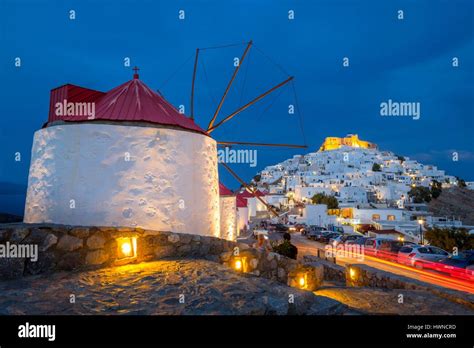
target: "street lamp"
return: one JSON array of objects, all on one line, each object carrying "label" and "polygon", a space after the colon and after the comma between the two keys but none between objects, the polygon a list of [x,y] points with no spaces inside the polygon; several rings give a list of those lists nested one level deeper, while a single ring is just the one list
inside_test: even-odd
[{"label": "street lamp", "polygon": [[424,223],[424,220],[422,219],[418,219],[418,221],[420,228],[420,240],[422,245],[424,244],[423,231],[422,227]]}]

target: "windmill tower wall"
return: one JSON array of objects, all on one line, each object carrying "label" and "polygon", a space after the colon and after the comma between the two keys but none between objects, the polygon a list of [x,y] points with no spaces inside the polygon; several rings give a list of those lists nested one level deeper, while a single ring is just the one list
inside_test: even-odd
[{"label": "windmill tower wall", "polygon": [[38,223],[45,222],[89,226],[126,226],[220,237],[219,197],[216,141],[204,134],[165,127],[150,127],[97,123],[87,123],[73,123],[49,126],[36,132],[34,137],[24,220],[28,223]]},{"label": "windmill tower wall", "polygon": [[235,240],[237,236],[237,220],[236,197],[234,196],[220,196],[220,237],[224,239],[231,240]]}]

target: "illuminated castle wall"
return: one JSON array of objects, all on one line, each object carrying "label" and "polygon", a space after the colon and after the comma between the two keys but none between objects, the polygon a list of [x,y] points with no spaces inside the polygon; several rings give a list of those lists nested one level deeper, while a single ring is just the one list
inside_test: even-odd
[{"label": "illuminated castle wall", "polygon": [[376,144],[361,140],[359,138],[357,134],[348,134],[345,138],[333,137],[326,137],[324,142],[318,151],[323,151],[334,150],[338,149],[343,146],[346,146],[362,148],[368,148],[372,149],[378,148]]}]

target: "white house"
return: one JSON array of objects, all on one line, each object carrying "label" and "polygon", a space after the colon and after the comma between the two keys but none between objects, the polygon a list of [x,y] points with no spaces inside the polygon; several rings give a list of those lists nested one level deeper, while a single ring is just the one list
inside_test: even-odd
[{"label": "white house", "polygon": [[341,202],[358,203],[367,203],[367,192],[364,188],[355,186],[344,186],[339,189],[339,193],[338,197]]},{"label": "white house", "polygon": [[399,209],[361,209],[353,208],[352,211],[353,216],[352,217],[353,221],[351,222],[358,224],[370,224],[374,222],[385,221],[394,221],[401,222],[406,220],[403,215],[403,210]]},{"label": "white house", "polygon": [[324,204],[306,204],[304,208],[302,208],[302,216],[300,220],[303,223],[309,225],[326,226],[330,224],[334,224],[336,220],[336,216],[328,215],[327,212],[327,206]]}]

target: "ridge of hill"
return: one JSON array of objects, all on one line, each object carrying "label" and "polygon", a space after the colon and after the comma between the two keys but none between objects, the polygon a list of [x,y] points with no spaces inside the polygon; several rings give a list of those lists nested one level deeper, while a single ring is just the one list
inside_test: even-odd
[{"label": "ridge of hill", "polygon": [[460,218],[465,225],[474,225],[474,191],[464,188],[455,187],[448,189],[443,189],[441,195],[436,199],[431,200],[428,206],[430,212],[437,216],[442,216]]}]

